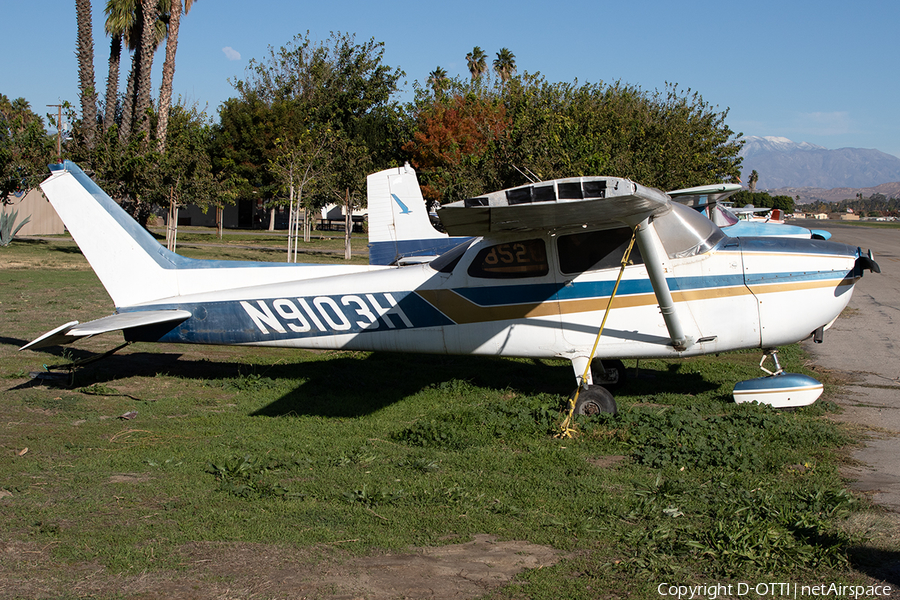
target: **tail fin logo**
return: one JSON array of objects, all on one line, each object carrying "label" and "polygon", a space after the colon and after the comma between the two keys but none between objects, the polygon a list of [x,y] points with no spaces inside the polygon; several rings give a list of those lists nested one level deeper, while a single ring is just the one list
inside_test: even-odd
[{"label": "tail fin logo", "polygon": [[391,196],[396,203],[397,203],[401,210],[400,214],[410,214],[411,212],[409,208],[402,202],[396,194],[391,194]]}]

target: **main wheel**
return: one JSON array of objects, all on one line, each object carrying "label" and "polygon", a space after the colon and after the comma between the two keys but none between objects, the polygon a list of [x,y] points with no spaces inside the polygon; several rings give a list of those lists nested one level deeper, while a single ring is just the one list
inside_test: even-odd
[{"label": "main wheel", "polygon": [[[601,386],[597,385],[590,385],[587,389],[583,389],[578,390],[578,397],[575,403],[574,414],[587,416],[596,415],[602,413],[617,414],[617,406],[612,394],[608,390]],[[574,391],[569,397],[570,403],[575,395]]]},{"label": "main wheel", "polygon": [[622,360],[614,359],[612,360],[598,360],[593,363],[600,367],[592,370],[593,380],[599,384],[609,389],[615,389],[623,385],[626,379],[626,368]]}]

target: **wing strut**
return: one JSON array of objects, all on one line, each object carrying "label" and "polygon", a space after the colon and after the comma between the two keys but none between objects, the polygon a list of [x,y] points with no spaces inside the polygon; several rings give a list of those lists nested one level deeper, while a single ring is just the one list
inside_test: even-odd
[{"label": "wing strut", "polygon": [[663,258],[652,236],[649,224],[650,216],[637,225],[636,232],[636,239],[662,314],[674,348],[679,351],[683,351],[693,344],[693,340],[685,336],[683,328],[675,310],[674,302],[666,280],[663,264]]}]

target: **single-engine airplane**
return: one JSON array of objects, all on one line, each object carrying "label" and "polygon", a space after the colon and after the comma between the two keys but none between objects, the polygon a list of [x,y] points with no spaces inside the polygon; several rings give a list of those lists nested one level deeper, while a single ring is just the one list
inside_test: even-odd
[{"label": "single-engine airplane", "polygon": [[[35,349],[121,329],[127,341],[277,346],[283,347],[460,354],[569,359],[581,391],[576,412],[616,411],[611,393],[594,383],[590,365],[593,358],[685,357],[742,348],[771,348],[801,340],[820,332],[839,316],[864,270],[878,270],[873,258],[854,247],[817,240],[728,237],[707,218],[657,190],[617,177],[575,177],[526,185],[444,205],[438,213],[449,235],[471,238],[427,263],[398,267],[192,260],[167,251],[74,164],[68,161],[51,167],[52,174],[41,186],[113,300],[117,314],[82,324],[72,320],[22,347]],[[633,235],[637,246],[623,272],[617,294],[610,302],[625,249]],[[606,327],[596,346],[598,326],[608,309]]]}]

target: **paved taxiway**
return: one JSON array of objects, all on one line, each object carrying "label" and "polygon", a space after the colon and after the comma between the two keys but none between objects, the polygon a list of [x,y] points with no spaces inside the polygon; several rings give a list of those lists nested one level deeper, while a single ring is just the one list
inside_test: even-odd
[{"label": "paved taxiway", "polygon": [[824,343],[815,344],[810,340],[803,343],[817,365],[840,373],[851,381],[838,401],[844,411],[837,419],[860,424],[872,430],[872,437],[852,457],[861,463],[846,473],[856,480],[853,487],[872,494],[873,501],[900,513],[900,229],[881,229],[830,221],[792,221],[791,223],[810,228],[827,230],[832,233],[832,240],[871,250],[882,271],[879,275],[867,272],[855,288],[849,307],[825,334]]}]

